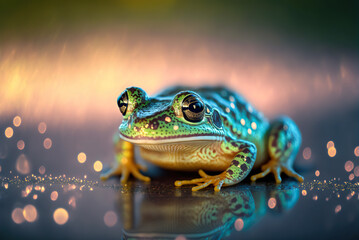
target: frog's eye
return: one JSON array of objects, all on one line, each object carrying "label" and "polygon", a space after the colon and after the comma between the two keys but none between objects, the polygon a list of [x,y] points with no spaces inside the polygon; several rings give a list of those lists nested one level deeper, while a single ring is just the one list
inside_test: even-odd
[{"label": "frog's eye", "polygon": [[117,101],[118,106],[120,110],[124,117],[126,115],[128,104],[128,95],[126,90],[125,92],[120,95]]},{"label": "frog's eye", "polygon": [[183,102],[182,103],[182,110],[184,118],[188,121],[193,122],[198,122],[202,121],[203,118],[205,113],[204,103],[202,101],[198,96],[194,95],[191,94],[184,98]]}]

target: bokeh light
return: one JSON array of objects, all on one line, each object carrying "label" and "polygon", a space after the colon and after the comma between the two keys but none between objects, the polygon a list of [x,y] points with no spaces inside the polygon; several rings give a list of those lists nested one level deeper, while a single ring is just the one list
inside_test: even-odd
[{"label": "bokeh light", "polygon": [[310,147],[306,147],[305,149],[304,147],[303,153],[303,157],[305,160],[309,160],[311,157],[311,148]]},{"label": "bokeh light", "polygon": [[15,208],[12,212],[11,216],[13,221],[17,224],[20,224],[24,222],[25,221],[23,213],[23,209],[19,208]]},{"label": "bokeh light", "polygon": [[60,225],[62,225],[66,223],[68,221],[69,215],[66,209],[62,208],[59,208],[55,210],[53,214],[53,218],[56,223]]},{"label": "bokeh light", "polygon": [[187,238],[183,235],[179,235],[174,239],[177,240],[187,240]]},{"label": "bokeh light", "polygon": [[354,175],[357,177],[359,177],[359,166],[356,166],[354,169]]},{"label": "bokeh light", "polygon": [[73,195],[72,198],[71,196],[68,202],[68,204],[74,208],[76,208],[76,199]]},{"label": "bokeh light", "polygon": [[315,176],[319,177],[320,173],[320,171],[318,170],[315,171]]},{"label": "bokeh light", "polygon": [[13,129],[11,127],[7,127],[5,130],[5,135],[7,138],[11,138],[12,137],[14,132],[13,133]]},{"label": "bokeh light", "polygon": [[50,197],[52,201],[56,201],[58,197],[58,192],[57,191],[53,191],[50,195]]},{"label": "bokeh light", "polygon": [[45,122],[40,122],[38,125],[38,130],[40,134],[44,134],[46,132],[47,126]]},{"label": "bokeh light", "polygon": [[238,220],[237,218],[234,224],[236,231],[240,231],[242,230],[244,226],[244,222],[242,218],[238,218]]},{"label": "bokeh light", "polygon": [[22,154],[17,158],[16,165],[16,169],[19,173],[24,174],[28,174],[30,171],[30,166],[29,162],[27,158],[24,154]]},{"label": "bokeh light", "polygon": [[359,157],[359,146],[358,146],[354,149],[354,153],[356,157]]},{"label": "bokeh light", "polygon": [[327,144],[327,149],[329,149],[335,146],[333,141],[329,141]]},{"label": "bokeh light", "polygon": [[26,205],[23,210],[23,215],[26,221],[30,222],[34,222],[37,218],[37,210],[33,205],[29,204],[30,205]]},{"label": "bokeh light", "polygon": [[352,171],[354,168],[354,163],[353,162],[349,160],[348,162],[347,160],[344,166],[345,170],[348,172]]},{"label": "bokeh light", "polygon": [[318,200],[318,196],[316,195],[314,196],[313,197],[314,202],[315,201]]},{"label": "bokeh light", "polygon": [[355,177],[353,173],[351,173],[348,178],[349,178],[349,179],[351,182],[354,178]]},{"label": "bokeh light", "polygon": [[307,191],[306,190],[302,190],[302,195],[305,196],[307,195]]},{"label": "bokeh light", "polygon": [[328,150],[328,154],[330,157],[334,157],[336,154],[336,149],[333,145],[333,147],[330,147]]},{"label": "bokeh light", "polygon": [[17,147],[19,150],[23,150],[25,146],[25,142],[23,140],[19,140],[17,143]]},{"label": "bokeh light", "polygon": [[20,116],[15,116],[17,117],[14,117],[13,121],[13,125],[16,127],[19,127],[20,126],[22,121]]},{"label": "bokeh light", "polygon": [[49,138],[45,138],[43,144],[44,148],[46,149],[50,149],[52,146],[52,140]]},{"label": "bokeh light", "polygon": [[340,212],[342,208],[340,204],[335,207],[335,212],[336,214]]},{"label": "bokeh light", "polygon": [[84,152],[80,152],[77,157],[77,159],[79,163],[83,163],[86,162],[87,157],[85,153]]},{"label": "bokeh light", "polygon": [[103,169],[103,165],[101,161],[97,160],[96,162],[95,160],[94,166],[93,166],[95,171],[98,172],[99,172]]},{"label": "bokeh light", "polygon": [[107,211],[104,216],[104,221],[105,225],[109,227],[113,227],[117,222],[117,214],[113,211]]},{"label": "bokeh light", "polygon": [[46,168],[42,165],[41,167],[40,165],[39,172],[41,175],[45,174],[46,170]]},{"label": "bokeh light", "polygon": [[277,203],[276,199],[272,197],[272,199],[271,197],[268,201],[268,207],[271,209],[275,208]]}]

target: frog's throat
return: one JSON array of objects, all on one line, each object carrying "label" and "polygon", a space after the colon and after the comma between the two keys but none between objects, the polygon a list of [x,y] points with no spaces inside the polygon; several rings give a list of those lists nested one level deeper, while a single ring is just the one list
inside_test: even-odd
[{"label": "frog's throat", "polygon": [[186,142],[203,141],[224,141],[224,137],[219,135],[205,135],[189,136],[185,136],[177,137],[179,136],[169,137],[142,137],[134,138],[126,136],[120,133],[119,132],[119,136],[124,140],[134,144],[140,144],[138,145],[145,144],[153,144],[182,143]]}]

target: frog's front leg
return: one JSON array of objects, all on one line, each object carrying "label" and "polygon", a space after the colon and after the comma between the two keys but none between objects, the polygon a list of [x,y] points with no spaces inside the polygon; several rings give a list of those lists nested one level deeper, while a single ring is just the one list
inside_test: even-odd
[{"label": "frog's front leg", "polygon": [[134,156],[134,145],[128,142],[121,139],[116,141],[115,144],[116,160],[114,165],[108,172],[101,174],[101,180],[107,180],[110,176],[121,175],[121,182],[126,183],[131,173],[135,177],[141,180],[146,182],[150,181],[150,178],[142,175],[138,169],[145,170],[147,169],[143,166],[135,163]]},{"label": "frog's front leg", "polygon": [[198,186],[192,188],[192,191],[196,191],[206,187],[210,185],[210,184],[214,185],[214,191],[219,192],[222,186],[228,186],[233,185],[243,180],[248,174],[252,168],[254,164],[256,158],[256,154],[257,150],[255,145],[249,142],[240,140],[238,141],[227,138],[226,141],[221,144],[221,151],[224,154],[236,154],[232,161],[229,167],[225,171],[218,175],[212,176],[207,175],[203,170],[199,170],[199,175],[203,178],[192,179],[194,180],[188,180],[176,181],[174,185],[179,186],[190,184],[197,184]]},{"label": "frog's front leg", "polygon": [[272,123],[271,125],[268,144],[268,150],[270,158],[269,162],[265,164],[261,167],[262,172],[251,177],[251,181],[255,181],[259,178],[263,178],[271,172],[273,173],[277,184],[281,183],[282,180],[280,176],[281,172],[283,172],[289,176],[296,178],[299,182],[303,182],[304,178],[293,170],[293,164],[296,156],[299,150],[301,142],[301,135],[299,130],[297,126],[290,118],[286,117],[282,117]]}]

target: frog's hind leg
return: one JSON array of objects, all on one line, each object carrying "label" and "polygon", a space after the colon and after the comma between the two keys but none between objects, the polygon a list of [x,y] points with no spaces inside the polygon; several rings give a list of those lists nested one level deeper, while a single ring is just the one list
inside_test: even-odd
[{"label": "frog's hind leg", "polygon": [[299,130],[297,126],[290,118],[286,117],[281,117],[273,122],[271,125],[268,142],[268,150],[270,158],[269,162],[265,164],[261,168],[262,172],[251,177],[251,181],[255,181],[259,178],[263,178],[271,172],[273,173],[277,184],[282,182],[280,175],[282,171],[287,175],[296,178],[300,183],[305,179],[293,170],[293,163],[298,152],[301,144],[301,135]]}]

